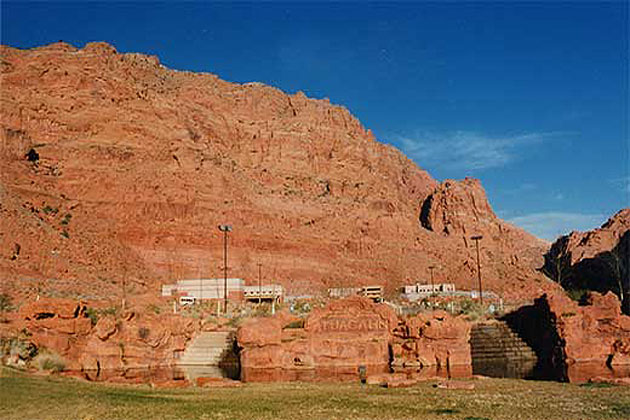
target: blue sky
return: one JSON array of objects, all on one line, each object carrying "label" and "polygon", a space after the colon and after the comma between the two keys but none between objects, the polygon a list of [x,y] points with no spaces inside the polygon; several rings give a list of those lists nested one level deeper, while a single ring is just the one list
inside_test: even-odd
[{"label": "blue sky", "polygon": [[562,233],[596,227],[621,208],[630,206],[628,123],[628,2],[602,3],[571,2],[523,3],[512,2],[362,3],[275,3],[112,2],[108,3],[1,2],[1,43],[23,49],[63,40],[79,47],[92,40],[112,42],[119,51],[155,54],[169,68],[217,73],[223,79],[236,82],[259,81],[292,93],[302,89],[310,97],[327,98],[350,109],[380,140],[395,145],[439,180],[469,176],[480,178],[498,215],[548,240]]}]

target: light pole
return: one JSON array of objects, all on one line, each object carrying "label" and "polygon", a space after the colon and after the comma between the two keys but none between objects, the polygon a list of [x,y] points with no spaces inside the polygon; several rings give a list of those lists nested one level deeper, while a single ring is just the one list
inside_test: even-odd
[{"label": "light pole", "polygon": [[261,275],[261,271],[262,263],[259,262],[258,265],[258,274],[259,292],[259,296],[258,303],[260,306],[262,297]]},{"label": "light pole", "polygon": [[476,246],[477,264],[478,281],[479,287],[479,293],[480,303],[483,307],[482,285],[480,266],[479,240],[483,239],[482,235],[475,235],[477,236],[472,236],[471,239],[475,241]]},{"label": "light pole", "polygon": [[227,263],[227,250],[228,232],[231,232],[233,230],[231,225],[223,224],[218,226],[219,230],[224,233],[224,268],[223,266],[224,272],[224,310],[227,314],[228,295],[227,278],[227,272],[228,268]]},{"label": "light pole", "polygon": [[433,271],[435,267],[436,266],[429,266],[430,273],[431,289],[431,290],[432,295],[435,291],[434,288],[434,284]]}]

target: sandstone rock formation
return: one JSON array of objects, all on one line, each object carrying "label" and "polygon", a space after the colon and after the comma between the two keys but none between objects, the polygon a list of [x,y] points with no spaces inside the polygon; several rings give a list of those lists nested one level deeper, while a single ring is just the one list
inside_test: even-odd
[{"label": "sandstone rock formation", "polygon": [[539,358],[539,369],[549,375],[549,379],[577,380],[582,381],[592,379],[602,374],[614,375],[616,371],[622,371],[626,377],[630,371],[630,317],[621,314],[619,302],[615,295],[609,292],[604,296],[596,292],[591,292],[582,306],[562,293],[541,296],[533,305],[523,307],[506,317],[507,322],[519,333],[536,352]]},{"label": "sandstone rock formation", "polygon": [[23,300],[36,294],[105,299],[125,293],[157,296],[160,284],[187,277],[219,277],[223,242],[216,225],[227,222],[235,226],[230,238],[230,275],[247,279],[257,277],[257,263],[262,263],[264,279],[282,283],[290,294],[317,293],[331,286],[382,284],[390,294],[404,282],[426,281],[428,265],[438,266],[435,281],[456,283],[459,289],[470,289],[475,283],[475,257],[469,234],[482,234],[482,268],[486,287],[511,299],[529,299],[553,287],[533,269],[546,244],[495,217],[477,180],[447,181],[441,185],[394,148],[380,143],[347,110],[323,100],[310,99],[300,92],[291,95],[258,83],[240,85],[224,81],[213,75],[170,70],[160,64],[158,58],[135,54],[121,54],[105,43],[90,43],[80,50],[63,42],[29,50],[0,46],[0,272],[2,291]]},{"label": "sandstone rock formation", "polygon": [[199,330],[200,326],[198,322],[191,319],[172,315],[141,314],[131,311],[118,315],[113,314],[100,316],[94,326],[93,319],[88,316],[86,303],[64,299],[43,299],[23,305],[20,309],[18,317],[0,331],[2,337],[16,337],[23,333],[26,340],[37,349],[52,352],[60,356],[67,374],[83,376],[92,380],[99,380],[145,382],[149,380],[158,382],[173,379],[173,368],[176,353],[182,352],[195,331]]},{"label": "sandstone rock formation", "polygon": [[[240,347],[242,378],[247,381],[292,380],[359,380],[359,367],[364,366],[370,383],[390,382],[397,378],[403,380],[415,380],[449,375],[468,376],[472,374],[470,346],[469,342],[471,323],[441,311],[400,319],[388,305],[374,303],[362,297],[352,297],[331,302],[324,308],[316,309],[306,319],[304,328],[286,328],[291,324],[279,317],[252,319],[238,329],[237,340]],[[388,375],[392,368],[399,373]]]},{"label": "sandstone rock formation", "polygon": [[391,333],[397,322],[396,316],[391,308],[383,304],[375,304],[367,299],[357,296],[331,302],[324,309],[315,309],[306,320],[304,328],[282,328],[291,325],[281,321],[283,317],[252,319],[238,329],[237,342],[242,349],[240,353],[242,378],[247,381],[289,380],[293,379],[316,380],[358,378],[358,366],[365,366],[369,373],[385,372],[389,368]]},{"label": "sandstone rock formation", "polygon": [[582,290],[594,290],[604,293],[610,290],[621,299],[623,313],[630,315],[630,209],[622,209],[599,228],[588,232],[573,232],[558,239],[545,256],[545,271],[554,279],[567,289]]},{"label": "sandstone rock formation", "polygon": [[428,314],[421,314],[401,320],[394,332],[393,353],[393,366],[400,368],[412,368],[435,367],[446,372],[452,368],[457,369],[460,376],[466,369],[472,374],[471,346],[469,342],[470,338],[471,323],[459,317],[455,317],[443,311],[435,311]]}]

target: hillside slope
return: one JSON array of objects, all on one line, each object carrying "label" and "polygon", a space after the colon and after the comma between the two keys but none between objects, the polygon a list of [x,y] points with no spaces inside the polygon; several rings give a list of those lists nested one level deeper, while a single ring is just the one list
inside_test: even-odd
[{"label": "hillside slope", "polygon": [[221,275],[222,239],[216,225],[229,222],[235,227],[230,237],[230,275],[256,281],[260,262],[264,280],[280,282],[293,294],[317,293],[326,287],[384,283],[390,291],[404,282],[426,281],[429,266],[436,266],[436,281],[455,282],[459,288],[469,289],[476,284],[475,255],[469,236],[482,233],[482,269],[485,285],[509,298],[530,297],[551,286],[534,268],[541,266],[546,243],[496,218],[478,180],[437,182],[395,148],[380,143],[344,108],[256,83],[242,85],[226,82],[213,75],[174,71],[161,66],[157,58],[136,54],[119,54],[108,44],[92,43],[79,50],[63,42],[27,51],[1,46],[0,162],[0,275],[9,279],[3,286],[12,294],[29,295],[39,288],[50,294],[104,296],[119,293],[124,278],[132,293],[157,293],[160,284],[176,278]]}]

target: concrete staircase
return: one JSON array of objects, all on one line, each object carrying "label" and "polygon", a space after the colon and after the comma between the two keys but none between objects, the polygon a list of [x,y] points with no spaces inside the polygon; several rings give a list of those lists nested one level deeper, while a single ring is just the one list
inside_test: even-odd
[{"label": "concrete staircase", "polygon": [[476,324],[472,329],[470,342],[473,370],[473,374],[496,377],[525,378],[532,376],[538,360],[535,353],[505,322],[499,321]]},{"label": "concrete staircase", "polygon": [[223,331],[219,332],[201,332],[190,342],[177,364],[185,373],[189,380],[194,380],[198,377],[221,377],[225,378],[238,379],[239,373],[239,360],[234,348],[235,337],[233,331]]}]

